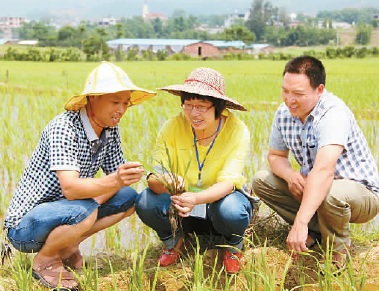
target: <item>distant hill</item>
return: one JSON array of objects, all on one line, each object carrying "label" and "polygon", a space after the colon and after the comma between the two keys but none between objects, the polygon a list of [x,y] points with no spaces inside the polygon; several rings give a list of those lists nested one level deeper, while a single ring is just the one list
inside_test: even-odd
[{"label": "distant hill", "polygon": [[[63,1],[59,0],[12,0],[2,4],[0,10],[0,16],[19,16],[34,19],[58,17],[68,17],[73,18],[78,17],[82,19],[89,19],[112,16],[115,17],[125,17],[138,16],[142,15],[143,0],[67,0]],[[148,5],[150,12],[164,13],[170,17],[175,10],[184,10],[187,15],[230,14],[236,11],[242,13],[251,7],[253,1],[247,0],[222,1],[222,6],[220,0],[185,0],[181,1],[175,0],[147,0]],[[345,8],[361,8],[368,7],[379,8],[379,0],[361,0],[357,1],[347,0],[321,0],[315,1],[293,0],[275,0],[269,1],[273,6],[286,8],[288,13],[296,13],[300,12],[315,16],[320,10],[339,10]]]}]

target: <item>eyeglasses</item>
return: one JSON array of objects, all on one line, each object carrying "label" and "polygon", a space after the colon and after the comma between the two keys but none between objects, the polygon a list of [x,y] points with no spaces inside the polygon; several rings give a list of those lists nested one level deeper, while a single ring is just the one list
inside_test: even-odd
[{"label": "eyeglasses", "polygon": [[207,112],[209,109],[213,107],[213,105],[209,105],[211,106],[207,107],[208,106],[193,105],[184,103],[183,105],[182,103],[182,107],[184,111],[190,112],[194,109],[198,112],[203,113]]}]

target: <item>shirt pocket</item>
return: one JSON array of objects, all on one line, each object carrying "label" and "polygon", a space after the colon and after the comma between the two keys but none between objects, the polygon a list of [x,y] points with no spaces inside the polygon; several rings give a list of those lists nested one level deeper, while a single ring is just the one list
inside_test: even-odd
[{"label": "shirt pocket", "polygon": [[312,134],[307,136],[307,141],[306,146],[309,152],[310,157],[311,157],[313,161],[317,153],[318,149],[318,143],[316,137]]}]

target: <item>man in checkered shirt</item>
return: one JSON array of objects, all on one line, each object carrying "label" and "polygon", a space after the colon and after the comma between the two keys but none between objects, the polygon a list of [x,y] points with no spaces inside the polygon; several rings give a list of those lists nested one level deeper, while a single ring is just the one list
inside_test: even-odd
[{"label": "man in checkered shirt", "polygon": [[[83,258],[79,250],[79,245],[83,240],[99,231],[112,226],[135,212],[134,206],[137,192],[129,186],[141,180],[144,170],[140,162],[126,162],[122,150],[118,124],[128,107],[153,97],[156,93],[135,86],[122,69],[108,62],[103,62],[89,74],[83,93],[69,99],[65,106],[66,111],[52,119],[43,131],[39,142],[23,174],[10,204],[4,225],[11,243],[18,251],[36,253],[33,263],[33,276],[41,281],[46,287],[62,290],[73,290],[79,287],[71,271],[82,268]],[[100,167],[106,176],[94,178]]]},{"label": "man in checkered shirt", "polygon": [[[260,171],[256,173],[253,183],[254,192],[271,208],[292,226],[287,238],[287,245],[295,259],[299,252],[306,252],[318,239],[325,250],[327,242],[333,251],[332,260],[337,270],[345,266],[351,241],[348,223],[364,223],[375,217],[379,211],[379,181],[377,164],[372,155],[365,138],[352,113],[343,101],[325,89],[326,74],[323,64],[318,59],[307,56],[301,56],[288,61],[283,72],[282,97],[284,102],[276,112],[271,131],[268,158],[271,171]],[[290,152],[300,167],[299,172],[293,168],[289,159]]]}]

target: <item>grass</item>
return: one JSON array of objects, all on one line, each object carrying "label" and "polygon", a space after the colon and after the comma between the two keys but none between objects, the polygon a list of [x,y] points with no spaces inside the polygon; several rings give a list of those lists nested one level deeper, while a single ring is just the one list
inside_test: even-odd
[{"label": "grass", "polygon": [[[247,262],[243,271],[237,276],[225,276],[218,251],[201,248],[195,243],[188,248],[188,253],[177,267],[161,269],[157,267],[160,245],[155,234],[142,225],[135,215],[83,243],[89,262],[89,267],[85,269],[81,280],[84,290],[367,290],[367,286],[379,287],[379,280],[373,271],[378,269],[378,260],[375,256],[379,233],[376,227],[352,225],[353,242],[355,247],[353,255],[353,263],[344,276],[338,278],[320,277],[316,270],[316,263],[322,253],[321,249],[304,257],[298,267],[292,264],[284,242],[288,229],[278,218],[263,211],[261,216],[249,229],[245,240]],[[0,114],[0,144],[4,146],[0,152],[0,222],[9,204],[10,199],[24,168],[38,141],[41,132],[49,120],[62,111],[64,103],[69,96],[80,93],[87,75],[98,64],[92,63],[54,63],[0,62],[0,103],[2,107]],[[281,102],[280,94],[281,76],[285,61],[191,61],[187,62],[125,62],[116,64],[125,70],[136,85],[152,90],[169,84],[182,83],[192,69],[202,66],[210,66],[225,75],[227,95],[246,105],[249,111],[236,113],[247,125],[251,132],[252,140],[249,158],[246,162],[245,173],[250,182],[256,170],[268,167],[266,157],[269,132],[275,109]],[[327,88],[345,101],[353,110],[362,126],[375,159],[379,162],[379,153],[375,148],[379,142],[378,125],[379,59],[323,60],[327,73]],[[126,159],[141,161],[147,171],[152,163],[151,153],[158,130],[166,120],[180,110],[179,98],[159,90],[157,96],[139,106],[130,107],[121,122],[120,127]],[[8,290],[45,290],[30,276],[31,256],[15,252],[13,259],[0,268],[0,284]],[[144,181],[134,186],[140,192],[146,185]],[[0,229],[0,239],[4,235]]]}]

